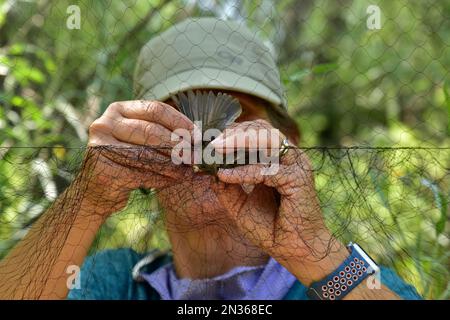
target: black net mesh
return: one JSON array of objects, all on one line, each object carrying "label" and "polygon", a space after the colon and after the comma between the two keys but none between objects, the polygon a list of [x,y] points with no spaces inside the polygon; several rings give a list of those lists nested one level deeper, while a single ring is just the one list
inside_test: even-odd
[{"label": "black net mesh", "polygon": [[[379,265],[389,267],[427,299],[449,299],[449,242],[448,235],[450,144],[450,88],[447,83],[450,52],[449,1],[382,1],[374,7],[370,1],[251,1],[163,0],[159,1],[80,1],[74,8],[69,1],[3,2],[0,6],[0,259],[0,298],[64,297],[64,287],[73,285],[71,278],[85,257],[107,249],[128,248],[143,254],[155,249],[171,251],[180,274],[216,276],[242,264],[257,265],[267,261],[267,253],[285,265],[305,260],[312,264],[338,251],[338,243],[358,242]],[[302,133],[298,143],[289,149],[279,174],[250,182],[255,173],[237,167],[235,182],[226,183],[216,175],[194,171],[191,164],[174,165],[166,131],[139,127],[138,116],[105,117],[111,122],[96,121],[114,101],[133,100],[133,72],[141,47],[153,36],[179,22],[192,16],[215,16],[243,23],[269,44],[279,66],[292,120],[284,118],[283,110],[266,117],[272,125],[291,137],[297,133],[282,121],[294,121]],[[174,108],[168,113],[162,110],[152,122],[174,119],[168,126],[183,126],[173,117]],[[80,10],[79,29],[71,16]],[[323,225],[333,237],[322,237]],[[89,288],[75,288],[88,296]],[[379,26],[376,19],[377,9],[382,17]],[[117,265],[117,272],[132,274]],[[146,101],[140,101],[136,105],[149,107]]]}]

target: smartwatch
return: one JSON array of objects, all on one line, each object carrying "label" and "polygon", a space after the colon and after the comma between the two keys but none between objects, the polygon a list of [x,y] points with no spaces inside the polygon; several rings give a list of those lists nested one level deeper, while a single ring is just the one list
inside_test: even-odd
[{"label": "smartwatch", "polygon": [[308,289],[307,292],[308,297],[313,300],[340,300],[369,276],[379,272],[379,268],[372,258],[357,244],[350,242],[347,247],[350,254],[347,258],[335,271],[325,278],[312,284]]}]

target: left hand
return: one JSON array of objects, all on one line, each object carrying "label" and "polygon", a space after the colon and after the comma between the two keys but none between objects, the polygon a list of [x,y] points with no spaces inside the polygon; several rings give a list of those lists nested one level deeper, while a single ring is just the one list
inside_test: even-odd
[{"label": "left hand", "polygon": [[[298,148],[294,147],[281,157],[278,171],[271,175],[263,175],[263,169],[268,165],[260,164],[250,164],[228,169],[220,169],[218,173],[219,182],[216,187],[216,194],[221,204],[227,211],[241,233],[249,240],[290,269],[289,265],[296,265],[300,263],[304,265],[317,266],[316,262],[321,261],[331,251],[339,251],[339,258],[345,259],[346,252],[344,247],[335,239],[325,225],[315,188],[312,167],[306,154]],[[274,130],[267,121],[261,120],[237,123],[212,142],[217,152],[228,153],[240,148],[249,148],[249,142],[262,130]],[[279,136],[259,135],[257,141],[258,146],[270,148],[274,146],[278,149],[284,137],[280,132]],[[280,195],[279,207],[275,203],[274,190]],[[255,190],[249,193],[244,191],[251,185],[256,185]],[[234,148],[230,148],[229,140],[237,141]],[[266,186],[266,192],[261,192],[262,186]],[[243,133],[246,139],[242,139]]]}]

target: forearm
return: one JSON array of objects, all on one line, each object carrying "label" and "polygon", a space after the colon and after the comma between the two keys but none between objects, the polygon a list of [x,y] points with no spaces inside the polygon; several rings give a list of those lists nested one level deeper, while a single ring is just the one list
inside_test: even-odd
[{"label": "forearm", "polygon": [[83,188],[76,182],[64,192],[32,227],[27,234],[0,263],[0,299],[65,299],[69,289],[66,281],[70,275],[66,273],[69,265],[81,265],[103,221],[100,215],[93,215],[96,208],[83,201]]}]

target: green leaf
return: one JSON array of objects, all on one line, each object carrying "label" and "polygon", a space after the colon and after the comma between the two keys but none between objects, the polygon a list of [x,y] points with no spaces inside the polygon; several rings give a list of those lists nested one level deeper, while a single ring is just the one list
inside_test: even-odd
[{"label": "green leaf", "polygon": [[20,55],[24,53],[26,46],[24,43],[16,43],[12,45],[9,50],[9,54],[14,55]]},{"label": "green leaf", "polygon": [[311,74],[311,70],[309,69],[303,69],[289,76],[289,80],[293,82],[299,82],[304,79],[304,78],[310,74]]},{"label": "green leaf", "polygon": [[12,97],[11,101],[10,101],[12,105],[14,105],[18,107],[24,107],[26,105],[27,101],[22,97],[18,96],[13,96],[15,97]]},{"label": "green leaf", "polygon": [[325,64],[321,64],[317,65],[312,68],[313,73],[317,75],[324,74],[335,70],[338,68],[338,64],[336,63],[327,63]]},{"label": "green leaf", "polygon": [[44,83],[45,79],[45,75],[38,69],[37,68],[33,68],[28,71],[28,79],[36,83],[40,84]]}]

